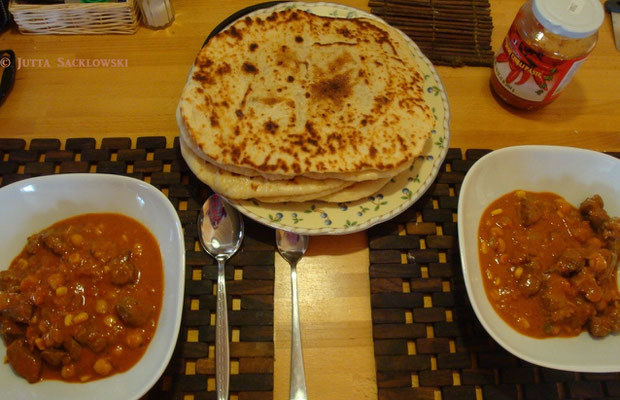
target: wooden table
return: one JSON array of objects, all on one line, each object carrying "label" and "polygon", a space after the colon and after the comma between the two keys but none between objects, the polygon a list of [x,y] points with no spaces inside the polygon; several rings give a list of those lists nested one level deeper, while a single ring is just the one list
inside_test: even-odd
[{"label": "wooden table", "polygon": [[[106,137],[164,136],[171,140],[178,135],[174,112],[189,67],[208,33],[222,20],[235,11],[256,2],[239,0],[219,1],[175,0],[176,20],[169,28],[157,31],[142,28],[133,36],[25,36],[12,29],[0,35],[0,49],[13,49],[22,59],[49,60],[50,67],[24,67],[18,71],[13,91],[0,109],[0,138],[53,138],[94,137],[98,141]],[[451,147],[495,149],[511,145],[532,144],[566,145],[603,151],[620,151],[620,113],[617,108],[620,97],[620,53],[615,50],[609,15],[605,17],[596,49],[558,100],[546,108],[532,113],[515,111],[497,102],[489,91],[489,68],[438,68],[451,104]],[[375,376],[369,291],[367,238],[364,232],[340,237],[312,237],[308,254],[298,267],[303,340],[309,397],[317,399],[377,399]],[[288,267],[278,256],[276,263],[275,312],[275,399],[287,398],[290,337],[290,283]],[[493,48],[497,49],[521,3],[517,0],[491,0],[494,25]],[[60,58],[114,58],[126,60],[126,66],[119,68],[59,68],[56,62]],[[367,2],[362,0],[342,0],[344,4],[367,10]]]}]

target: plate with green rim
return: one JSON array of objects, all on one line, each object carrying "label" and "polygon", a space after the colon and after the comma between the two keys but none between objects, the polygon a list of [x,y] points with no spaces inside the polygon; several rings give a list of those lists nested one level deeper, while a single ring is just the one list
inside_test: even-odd
[{"label": "plate with green rim", "polygon": [[373,15],[358,9],[338,4],[320,2],[316,3],[292,2],[271,2],[253,6],[247,9],[248,13],[241,11],[218,26],[210,37],[219,30],[223,30],[241,17],[267,15],[277,11],[297,9],[322,16],[351,19],[358,18],[367,18],[380,22],[402,35],[407,42],[418,64],[419,70],[423,77],[424,99],[432,110],[436,123],[422,151],[410,168],[395,177],[375,195],[354,202],[338,203],[329,203],[318,201],[275,203],[264,203],[254,200],[229,200],[239,211],[248,217],[271,227],[308,235],[338,235],[354,233],[365,230],[372,226],[390,219],[405,211],[423,195],[433,182],[437,175],[448,150],[450,137],[449,126],[450,113],[448,99],[442,82],[434,66],[409,37],[397,29],[389,26],[385,21]]}]

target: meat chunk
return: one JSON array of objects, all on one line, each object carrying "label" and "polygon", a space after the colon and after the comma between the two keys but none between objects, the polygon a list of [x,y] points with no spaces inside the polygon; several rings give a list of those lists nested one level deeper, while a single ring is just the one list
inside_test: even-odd
[{"label": "meat chunk", "polygon": [[523,226],[528,227],[536,223],[543,216],[543,211],[540,205],[536,202],[527,197],[525,197],[519,201],[518,208],[518,212],[521,222]]},{"label": "meat chunk", "polygon": [[128,284],[135,283],[138,277],[138,270],[132,262],[131,259],[131,253],[129,252],[121,255],[115,258],[109,263],[110,271],[110,279],[113,284],[121,286]]},{"label": "meat chunk", "polygon": [[102,352],[108,346],[108,341],[106,337],[93,326],[83,324],[76,327],[73,335],[76,341],[81,344],[90,348],[93,352],[98,353]]},{"label": "meat chunk", "polygon": [[575,248],[568,248],[561,254],[556,265],[556,268],[561,275],[565,276],[569,276],[577,272],[582,269],[585,265],[585,258],[580,250]]},{"label": "meat chunk", "polygon": [[610,218],[606,211],[603,208],[604,204],[602,199],[597,193],[591,197],[583,201],[580,206],[580,211],[584,218],[589,221],[593,228],[597,231],[599,231],[605,222],[609,220]]},{"label": "meat chunk", "polygon": [[4,304],[0,312],[6,317],[10,318],[17,322],[22,323],[28,323],[33,315],[34,309],[33,305],[29,302],[23,301],[18,295],[8,293],[8,302]]},{"label": "meat chunk", "polygon": [[31,383],[38,381],[40,377],[42,366],[42,362],[40,357],[29,350],[23,339],[19,339],[12,342],[7,348],[6,356],[7,355],[8,362],[16,373],[24,378]]},{"label": "meat chunk", "polygon": [[59,349],[50,348],[52,349],[46,349],[41,352],[41,358],[49,365],[55,367],[59,367],[69,363],[71,359],[68,353]]},{"label": "meat chunk", "polygon": [[123,322],[132,327],[138,327],[143,325],[148,319],[150,315],[149,311],[135,298],[127,296],[121,299],[116,305],[116,309],[117,313]]},{"label": "meat chunk", "polygon": [[14,340],[25,335],[25,329],[21,326],[12,320],[7,318],[2,318],[0,321],[0,334],[6,343],[9,344]]},{"label": "meat chunk", "polygon": [[61,230],[52,228],[42,232],[41,234],[41,238],[43,242],[50,250],[56,254],[61,256],[68,252],[68,245],[64,238],[64,232]]},{"label": "meat chunk", "polygon": [[16,292],[18,290],[21,280],[16,271],[12,270],[5,270],[0,272],[0,291]]},{"label": "meat chunk", "polygon": [[529,297],[533,296],[538,293],[541,287],[542,281],[541,276],[533,271],[525,271],[518,280],[517,285],[519,290],[525,297]]},{"label": "meat chunk", "polygon": [[607,308],[603,314],[594,316],[591,318],[588,327],[589,332],[594,336],[601,337],[605,336],[611,333],[620,331],[620,312],[615,305]]},{"label": "meat chunk", "polygon": [[68,353],[71,359],[71,360],[76,361],[80,359],[81,355],[82,348],[80,344],[74,339],[71,337],[66,337],[63,343],[63,347]]}]

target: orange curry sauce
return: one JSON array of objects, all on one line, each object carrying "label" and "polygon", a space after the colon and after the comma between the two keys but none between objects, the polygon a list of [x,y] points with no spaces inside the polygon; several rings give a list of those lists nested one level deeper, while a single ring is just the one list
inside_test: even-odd
[{"label": "orange curry sauce", "polygon": [[588,199],[577,209],[556,194],[527,192],[519,190],[507,194],[492,202],[484,212],[479,225],[479,253],[482,276],[487,296],[496,311],[511,327],[526,335],[539,338],[557,336],[575,336],[588,329],[593,336],[603,336],[620,330],[620,304],[617,283],[617,248],[620,243],[620,221],[616,218],[609,218],[603,208],[603,203],[598,194]]},{"label": "orange curry sauce", "polygon": [[118,214],[85,214],[61,221],[29,238],[25,247],[5,271],[0,271],[0,331],[7,347],[6,360],[15,372],[32,383],[42,379],[57,379],[73,382],[86,382],[128,370],[142,357],[155,332],[163,300],[163,265],[158,243],[148,229],[134,219]]}]

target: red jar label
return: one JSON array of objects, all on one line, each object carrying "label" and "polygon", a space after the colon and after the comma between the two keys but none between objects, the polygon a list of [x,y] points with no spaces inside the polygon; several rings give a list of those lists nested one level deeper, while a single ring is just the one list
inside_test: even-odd
[{"label": "red jar label", "polygon": [[586,57],[569,60],[558,59],[546,56],[534,49],[522,39],[513,23],[500,49],[495,58],[494,71],[499,81],[508,91],[525,100],[537,102],[549,102],[559,95],[572,78],[574,74],[584,61]]}]

